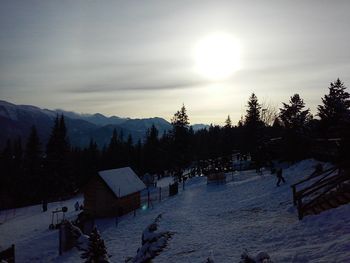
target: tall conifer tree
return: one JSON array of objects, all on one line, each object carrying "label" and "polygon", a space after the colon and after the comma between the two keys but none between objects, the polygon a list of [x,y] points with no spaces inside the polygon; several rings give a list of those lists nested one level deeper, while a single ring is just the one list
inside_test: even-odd
[{"label": "tall conifer tree", "polygon": [[318,105],[318,115],[324,128],[328,129],[332,127],[335,128],[340,125],[340,126],[350,119],[350,94],[346,90],[345,84],[338,79],[334,82],[330,82],[329,93],[322,98],[323,105]]}]

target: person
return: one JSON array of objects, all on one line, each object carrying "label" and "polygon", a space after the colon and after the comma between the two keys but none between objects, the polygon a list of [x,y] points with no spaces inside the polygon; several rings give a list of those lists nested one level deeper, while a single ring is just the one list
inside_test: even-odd
[{"label": "person", "polygon": [[285,183],[285,180],[283,176],[282,175],[282,168],[279,168],[276,173],[276,175],[278,180],[276,185],[279,186],[282,180],[283,183]]},{"label": "person", "polygon": [[260,161],[261,160],[256,160],[256,173],[261,176],[263,175],[262,169],[262,165]]},{"label": "person", "polygon": [[78,211],[80,206],[79,203],[79,201],[76,201],[75,206],[74,204],[75,210],[76,211]]},{"label": "person", "polygon": [[45,198],[42,202],[42,208],[43,212],[46,212],[47,210],[47,206],[48,204],[46,199]]}]

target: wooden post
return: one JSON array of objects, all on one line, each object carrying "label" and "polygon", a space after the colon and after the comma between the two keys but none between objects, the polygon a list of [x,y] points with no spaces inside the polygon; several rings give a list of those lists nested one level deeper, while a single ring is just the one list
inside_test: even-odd
[{"label": "wooden post", "polygon": [[62,235],[63,235],[62,231],[63,233],[62,224],[59,229],[59,255],[62,255],[62,237],[63,239]]},{"label": "wooden post", "polygon": [[150,208],[150,193],[148,188],[148,194],[147,192],[148,198],[148,208]]},{"label": "wooden post", "polygon": [[293,198],[293,205],[295,206],[297,204],[296,195],[296,186],[294,185],[292,186]]},{"label": "wooden post", "polygon": [[159,202],[161,202],[161,187],[159,187]]},{"label": "wooden post", "polygon": [[183,190],[185,190],[185,180],[183,178]]}]

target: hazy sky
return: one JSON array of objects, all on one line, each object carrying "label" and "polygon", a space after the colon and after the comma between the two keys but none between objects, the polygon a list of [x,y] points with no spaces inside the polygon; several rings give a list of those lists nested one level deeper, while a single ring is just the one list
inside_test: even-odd
[{"label": "hazy sky", "polygon": [[[169,120],[184,102],[187,107],[191,123],[213,123],[222,124],[229,113],[235,123],[245,111],[245,106],[250,93],[255,92],[260,100],[271,103],[278,107],[295,93],[299,93],[306,103],[314,112],[322,97],[328,90],[329,83],[339,77],[350,87],[350,1],[285,1],[281,0],[271,1],[164,1],[95,1],[91,0],[77,1],[12,1],[0,1],[0,99],[19,104],[30,104],[51,109],[60,108],[86,113],[100,113],[125,117],[163,117]],[[194,56],[196,43],[208,35],[218,32],[224,32],[238,39],[242,48],[241,69],[224,81],[211,81],[194,71]]]}]

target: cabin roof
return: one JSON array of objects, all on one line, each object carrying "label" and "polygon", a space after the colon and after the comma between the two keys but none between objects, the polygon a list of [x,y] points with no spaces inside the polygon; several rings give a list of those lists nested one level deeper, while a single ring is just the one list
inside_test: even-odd
[{"label": "cabin roof", "polygon": [[98,174],[107,185],[113,192],[117,197],[123,197],[128,195],[142,190],[146,188],[145,184],[141,181],[134,171],[129,167],[123,167],[123,168],[107,170],[99,171]]}]

